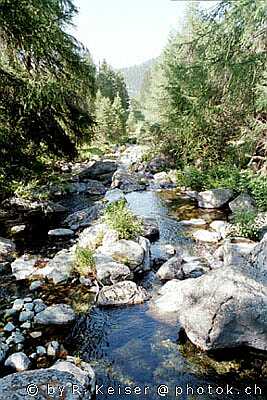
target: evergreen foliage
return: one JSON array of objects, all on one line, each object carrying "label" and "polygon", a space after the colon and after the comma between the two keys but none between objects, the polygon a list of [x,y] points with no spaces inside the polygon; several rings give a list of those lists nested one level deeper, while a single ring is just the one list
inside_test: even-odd
[{"label": "evergreen foliage", "polygon": [[255,143],[259,133],[256,128],[262,119],[264,103],[264,88],[262,84],[266,68],[266,39],[265,35],[266,3],[261,1],[241,0],[237,2],[221,1],[213,11],[206,14],[196,8],[190,9],[184,30],[180,33],[171,36],[167,46],[147,85],[148,98],[144,105],[154,113],[150,120],[160,122],[161,130],[155,139],[162,147],[176,158],[178,165],[203,162],[212,164],[224,160],[230,146],[247,136]]},{"label": "evergreen foliage", "polygon": [[0,72],[0,173],[3,182],[14,175],[25,177],[26,170],[33,168],[41,157],[48,157],[52,155],[73,157],[76,153],[76,143],[83,138],[89,136],[92,123],[92,105],[95,88],[95,68],[91,61],[88,53],[73,37],[66,33],[66,28],[70,25],[76,10],[73,2],[68,0],[0,0],[0,33],[1,39]]}]

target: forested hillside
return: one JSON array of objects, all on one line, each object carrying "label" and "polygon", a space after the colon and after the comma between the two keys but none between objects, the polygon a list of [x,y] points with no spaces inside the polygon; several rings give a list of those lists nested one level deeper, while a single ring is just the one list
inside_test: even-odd
[{"label": "forested hillside", "polygon": [[152,59],[138,65],[134,65],[129,67],[120,69],[120,70],[124,77],[130,97],[137,97],[140,93],[141,87],[142,87],[145,76],[147,73],[156,62],[156,59]]}]

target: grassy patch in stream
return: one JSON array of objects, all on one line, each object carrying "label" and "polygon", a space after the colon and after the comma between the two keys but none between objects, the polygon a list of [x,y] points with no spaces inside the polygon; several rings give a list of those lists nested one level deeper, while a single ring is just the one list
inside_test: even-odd
[{"label": "grassy patch in stream", "polygon": [[127,208],[125,200],[120,200],[109,205],[108,205],[104,213],[104,220],[110,228],[117,231],[120,239],[133,239],[142,233],[143,229],[142,222]]}]

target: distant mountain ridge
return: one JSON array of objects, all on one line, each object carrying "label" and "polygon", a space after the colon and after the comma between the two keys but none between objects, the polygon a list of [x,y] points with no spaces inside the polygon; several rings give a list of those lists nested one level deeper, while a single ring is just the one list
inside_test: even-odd
[{"label": "distant mountain ridge", "polygon": [[156,63],[157,59],[155,58],[156,59],[151,59],[141,64],[119,69],[119,70],[123,75],[124,76],[128,91],[130,97],[134,97],[138,96],[143,83],[144,77],[147,71]]}]

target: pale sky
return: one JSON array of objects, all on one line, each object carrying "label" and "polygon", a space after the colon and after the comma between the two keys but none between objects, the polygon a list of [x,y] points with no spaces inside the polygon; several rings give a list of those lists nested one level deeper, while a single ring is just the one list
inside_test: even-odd
[{"label": "pale sky", "polygon": [[[76,27],[73,33],[90,51],[96,64],[104,59],[115,68],[119,68],[141,63],[149,59],[157,57],[161,52],[167,41],[170,31],[174,29],[178,31],[182,23],[186,5],[189,1],[155,0],[74,0],[79,10],[79,15],[75,20]],[[204,7],[210,7],[214,6],[216,2],[212,1],[201,1]]]}]

